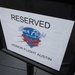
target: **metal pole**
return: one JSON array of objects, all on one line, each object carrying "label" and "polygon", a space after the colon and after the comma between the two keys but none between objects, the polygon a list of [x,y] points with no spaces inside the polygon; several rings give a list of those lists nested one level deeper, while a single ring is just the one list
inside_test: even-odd
[{"label": "metal pole", "polygon": [[30,64],[27,63],[27,75],[34,75],[34,66]]}]

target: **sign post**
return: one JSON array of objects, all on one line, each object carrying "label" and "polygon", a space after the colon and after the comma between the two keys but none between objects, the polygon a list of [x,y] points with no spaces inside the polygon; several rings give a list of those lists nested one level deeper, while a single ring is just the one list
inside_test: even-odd
[{"label": "sign post", "polygon": [[27,75],[34,75],[34,66],[28,63],[27,64]]}]

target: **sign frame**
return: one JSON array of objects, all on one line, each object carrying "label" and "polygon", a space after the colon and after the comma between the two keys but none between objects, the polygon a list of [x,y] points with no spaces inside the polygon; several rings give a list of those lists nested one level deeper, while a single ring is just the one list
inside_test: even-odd
[{"label": "sign frame", "polygon": [[[0,35],[3,46],[3,49],[0,51],[2,51],[17,58],[25,62],[32,64],[32,65],[44,70],[45,71],[46,71],[52,74],[57,75],[64,75],[59,71],[55,70],[49,67],[37,62],[32,60],[28,58],[18,54],[7,49],[7,48],[4,35],[3,32],[1,24],[1,21],[0,24],[0,34],[2,35]],[[70,41],[72,37],[70,37],[69,44],[70,42]],[[74,29],[75,28],[75,24],[73,28]],[[72,35],[72,34],[71,33],[71,35]],[[67,47],[68,47],[68,46],[67,45]]]}]

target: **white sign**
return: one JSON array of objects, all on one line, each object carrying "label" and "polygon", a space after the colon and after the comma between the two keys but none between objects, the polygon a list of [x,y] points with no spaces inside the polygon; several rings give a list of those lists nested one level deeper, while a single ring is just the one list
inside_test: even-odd
[{"label": "white sign", "polygon": [[70,36],[73,28],[74,22],[74,21],[58,18],[53,17],[49,16],[46,16],[32,13],[26,12],[15,10],[5,8],[1,7],[0,10],[1,22],[5,38],[6,44],[8,49],[14,52],[31,59],[42,64],[52,68],[59,71],[61,66],[64,55],[67,47]]}]

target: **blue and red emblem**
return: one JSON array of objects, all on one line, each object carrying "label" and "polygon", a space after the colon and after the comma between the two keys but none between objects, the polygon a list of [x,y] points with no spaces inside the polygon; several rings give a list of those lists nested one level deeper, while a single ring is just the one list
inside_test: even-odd
[{"label": "blue and red emblem", "polygon": [[20,35],[24,38],[22,40],[27,43],[30,47],[31,48],[38,46],[41,41],[42,36],[43,38],[47,35],[43,33],[44,34],[42,34],[37,30],[33,28],[27,27],[21,27],[20,26],[19,31],[22,31],[22,35]]}]

